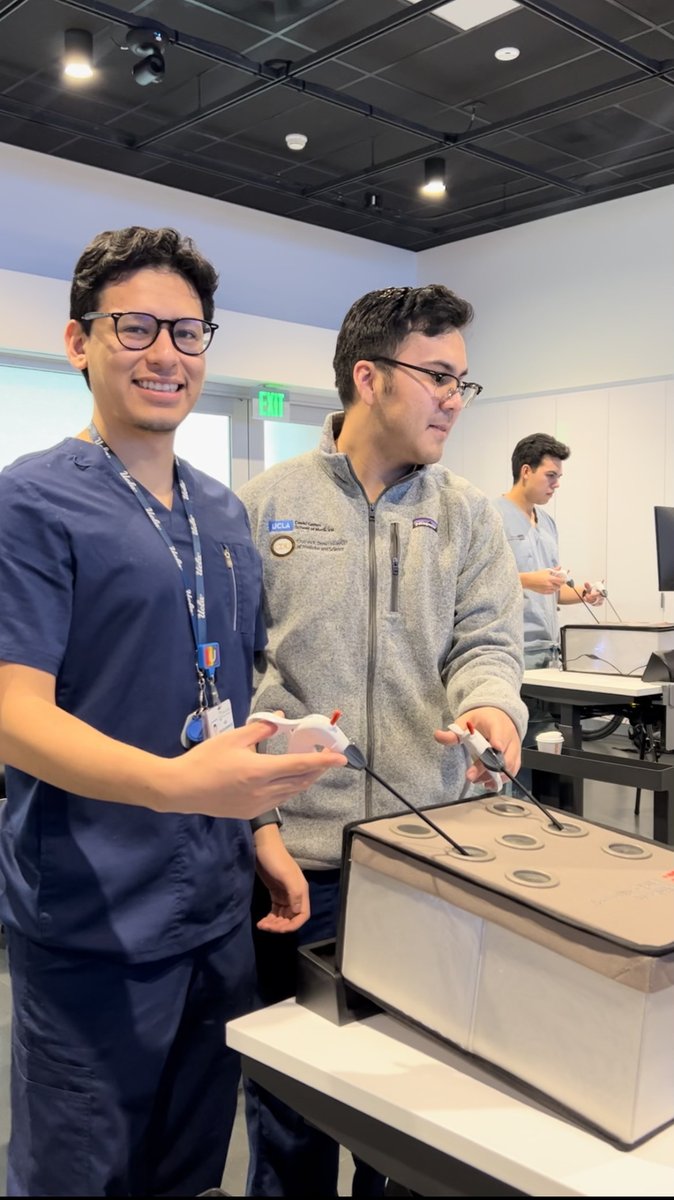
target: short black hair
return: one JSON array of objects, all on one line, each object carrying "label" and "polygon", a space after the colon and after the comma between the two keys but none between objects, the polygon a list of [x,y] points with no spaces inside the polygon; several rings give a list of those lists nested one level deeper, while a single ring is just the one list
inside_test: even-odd
[{"label": "short black hair", "polygon": [[159,268],[179,274],[194,288],[202,303],[204,318],[211,322],[214,311],[214,296],[218,283],[218,276],[214,267],[196,248],[192,240],[171,228],[152,229],[133,226],[98,234],[87,246],[80,256],[75,267],[70,294],[70,317],[79,320],[88,334],[90,323],[82,320],[84,312],[97,310],[101,291],[107,284],[120,280],[143,268]]},{"label": "short black hair", "polygon": [[411,332],[420,332],[429,337],[437,336],[451,330],[460,330],[473,319],[473,307],[442,284],[433,284],[420,287],[393,287],[369,292],[356,301],[347,312],[338,335],[333,363],[336,385],[342,404],[346,408],[354,402],[353,368],[360,359],[370,360],[381,356],[394,358],[400,345]]},{"label": "short black hair", "polygon": [[524,465],[529,465],[534,471],[538,468],[545,457],[552,457],[563,461],[569,458],[571,452],[569,447],[552,436],[544,433],[535,433],[520,440],[513,451],[511,460],[513,479],[514,484],[518,482]]}]

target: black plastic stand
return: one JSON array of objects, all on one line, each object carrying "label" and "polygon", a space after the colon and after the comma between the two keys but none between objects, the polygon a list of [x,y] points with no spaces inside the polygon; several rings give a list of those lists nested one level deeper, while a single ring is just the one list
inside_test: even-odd
[{"label": "black plastic stand", "polygon": [[358,993],[347,984],[337,969],[335,960],[336,942],[331,939],[301,946],[298,955],[298,974],[296,1000],[300,1004],[336,1025],[341,1026],[384,1010]]}]

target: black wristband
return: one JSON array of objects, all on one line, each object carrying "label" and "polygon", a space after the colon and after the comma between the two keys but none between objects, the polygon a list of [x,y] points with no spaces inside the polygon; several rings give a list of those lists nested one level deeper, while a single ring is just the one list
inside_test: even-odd
[{"label": "black wristband", "polygon": [[254,833],[260,828],[267,825],[273,824],[280,827],[283,822],[278,808],[274,808],[250,820],[251,829]]}]

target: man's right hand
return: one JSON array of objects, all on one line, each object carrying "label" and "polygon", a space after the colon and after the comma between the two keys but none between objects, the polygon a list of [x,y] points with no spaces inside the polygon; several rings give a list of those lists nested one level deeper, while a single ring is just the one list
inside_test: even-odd
[{"label": "man's right hand", "polygon": [[329,768],[347,766],[346,756],[332,750],[277,755],[254,753],[258,743],[275,732],[276,725],[259,720],[214,736],[186,752],[169,759],[112,739],[55,704],[55,676],[37,669],[7,662],[0,664],[0,761],[64,790],[98,800],[146,807],[156,812],[198,813],[210,816],[250,819],[270,810],[313,785]]},{"label": "man's right hand", "polygon": [[523,589],[546,595],[558,593],[565,582],[565,572],[559,568],[545,568],[532,572],[520,573],[520,579]]}]

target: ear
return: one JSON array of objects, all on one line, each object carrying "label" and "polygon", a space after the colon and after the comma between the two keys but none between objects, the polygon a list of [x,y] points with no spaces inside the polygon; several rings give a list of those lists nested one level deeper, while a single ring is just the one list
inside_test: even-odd
[{"label": "ear", "polygon": [[71,319],[66,326],[64,337],[66,353],[71,365],[81,371],[86,368],[88,359],[87,352],[88,338],[78,320]]},{"label": "ear", "polygon": [[367,403],[372,403],[374,396],[374,386],[376,375],[376,371],[374,363],[369,360],[358,360],[353,369],[354,390],[357,397],[363,400]]}]

